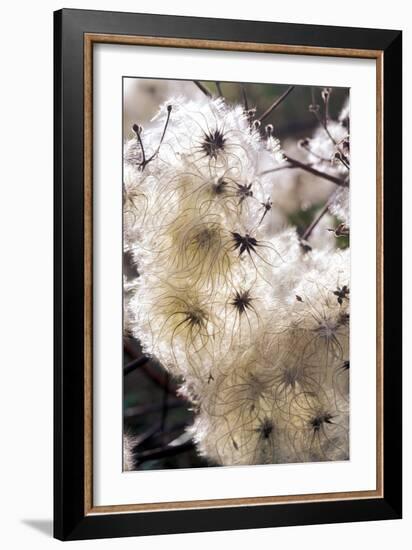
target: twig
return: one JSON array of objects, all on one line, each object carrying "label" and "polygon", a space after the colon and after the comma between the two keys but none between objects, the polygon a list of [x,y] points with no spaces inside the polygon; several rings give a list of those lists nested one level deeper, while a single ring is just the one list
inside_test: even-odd
[{"label": "twig", "polygon": [[245,113],[249,111],[248,101],[245,87],[243,83],[241,83],[240,86],[243,100]]},{"label": "twig", "polygon": [[272,105],[260,116],[258,120],[261,122],[271,114],[284,100],[291,93],[295,87],[296,86],[290,86],[280,97],[276,99]]},{"label": "twig", "polygon": [[285,164],[275,168],[266,170],[259,173],[258,175],[261,176],[267,175],[271,173],[275,173],[281,171],[289,169],[295,169],[299,167],[289,164]]},{"label": "twig", "polygon": [[312,99],[312,103],[313,107],[312,111],[319,123],[323,127],[329,138],[332,142],[334,146],[336,146],[336,142],[329,130],[327,125],[327,121],[326,112],[323,118],[315,108],[316,103],[315,102],[315,96],[313,87],[311,91]]},{"label": "twig", "polygon": [[332,182],[341,187],[349,187],[349,184],[347,180],[342,180],[331,175],[319,171],[314,168],[309,164],[305,164],[300,162],[285,155],[284,155],[286,160],[291,163],[289,165],[285,165],[263,171],[258,175],[262,176],[266,175],[287,169],[302,169],[309,172],[314,175]]},{"label": "twig", "polygon": [[217,89],[218,95],[219,97],[223,97],[223,95],[220,82],[218,81],[216,81],[215,84]]},{"label": "twig", "polygon": [[348,170],[350,170],[350,162],[348,158],[340,151],[339,151],[335,154],[335,158],[341,162],[344,167]]},{"label": "twig", "polygon": [[148,164],[155,159],[159,152],[165,136],[166,132],[170,119],[172,109],[172,105],[167,105],[167,116],[162,135],[160,139],[159,145],[150,157],[151,158],[146,158],[144,146],[141,137],[141,133],[143,128],[137,124],[133,124],[133,129],[136,134],[138,142],[140,146],[142,153],[142,161],[138,164],[142,171],[143,171]]},{"label": "twig", "polygon": [[151,359],[145,356],[140,356],[142,357],[133,360],[126,365],[125,364],[123,371],[125,376],[129,374],[135,370],[143,366],[149,362],[150,360]]},{"label": "twig", "polygon": [[146,164],[145,150],[144,147],[141,137],[141,132],[142,128],[137,124],[133,124],[133,131],[135,132],[137,140],[141,150],[142,156],[142,160],[141,164],[144,168]]},{"label": "twig", "polygon": [[[304,163],[292,158],[287,155],[284,155],[285,159],[291,164],[297,168],[301,168],[307,172],[314,175],[334,183],[340,187],[349,187],[349,181],[341,179],[321,171],[314,168],[308,164],[304,164]],[[268,174],[273,170],[267,170],[260,175]]]},{"label": "twig", "polygon": [[[124,338],[124,347],[126,352],[132,357],[138,360],[142,359],[142,363],[143,363],[143,356],[147,361],[140,365],[140,367],[149,378],[156,384],[162,388],[164,388],[164,379],[161,373],[156,371],[154,367],[156,363],[152,358],[148,358],[142,355],[141,348],[137,342],[130,338]],[[168,392],[172,395],[176,395],[177,387],[169,381],[168,388]]]},{"label": "twig", "polygon": [[142,349],[140,345],[137,340],[136,341],[133,337],[125,336],[124,335],[123,342],[124,348],[128,355],[133,358],[135,359],[139,358],[143,355],[142,353]]},{"label": "twig", "polygon": [[194,84],[208,97],[211,98],[212,96],[212,95],[209,91],[201,82],[197,80],[193,80]]},{"label": "twig", "polygon": [[322,209],[319,213],[307,228],[304,232],[302,236],[302,240],[308,240],[313,231],[318,224],[326,213],[328,212],[329,207],[336,195],[336,191],[334,191],[329,197]]}]

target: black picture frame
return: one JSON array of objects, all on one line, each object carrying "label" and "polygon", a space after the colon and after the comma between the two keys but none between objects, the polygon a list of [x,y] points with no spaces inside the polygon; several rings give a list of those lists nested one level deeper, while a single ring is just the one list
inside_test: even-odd
[{"label": "black picture frame", "polygon": [[[54,537],[63,540],[194,532],[391,519],[402,518],[402,374],[401,370],[402,338],[401,326],[402,250],[402,35],[402,31],[215,19],[64,9],[54,13],[54,140],[54,321],[55,325],[54,348]],[[382,102],[383,110],[383,246],[385,251],[383,265],[384,350],[383,355],[383,494],[381,498],[346,499],[323,502],[301,502],[243,506],[95,514],[85,512],[85,462],[84,312],[85,306],[84,283],[84,207],[84,35],[93,33],[260,43],[296,46],[366,50],[380,50],[383,59]]]}]

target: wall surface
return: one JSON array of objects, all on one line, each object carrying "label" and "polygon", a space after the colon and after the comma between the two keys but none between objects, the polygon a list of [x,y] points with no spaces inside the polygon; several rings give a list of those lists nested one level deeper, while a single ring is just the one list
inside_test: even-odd
[{"label": "wall surface", "polygon": [[[64,7],[147,12],[156,13],[370,27],[404,29],[405,99],[411,94],[411,44],[409,38],[412,22],[406,1],[394,0],[389,4],[349,0],[339,5],[323,0],[314,1],[272,2],[256,0],[252,3],[210,0],[204,4],[190,0],[182,0],[171,3],[164,0],[152,0],[148,5],[131,1],[90,0],[86,3],[73,1],[63,7],[58,1],[27,2],[5,3],[2,7],[0,113],[0,177],[2,198],[0,202],[0,227],[2,258],[0,301],[2,343],[0,347],[2,377],[0,387],[1,427],[0,482],[0,545],[6,549],[29,548],[33,550],[58,547],[59,543],[51,538],[52,494],[52,124],[52,11]],[[391,547],[401,549],[409,547],[412,531],[411,474],[405,469],[405,519],[401,521],[230,532],[71,543],[70,547],[107,548],[183,549],[190,548],[291,548],[346,550],[360,544],[379,550]],[[405,464],[410,463],[412,450],[411,403],[405,404]],[[412,129],[410,108],[405,100],[405,154],[412,145],[409,133]],[[410,337],[405,346],[405,372],[412,360]],[[405,215],[412,210],[411,191],[405,187]],[[405,263],[405,280],[412,280],[410,253]],[[405,284],[405,304],[412,315],[411,293]],[[411,249],[410,233],[406,229],[404,250]],[[405,391],[411,391],[409,371],[405,373]],[[405,183],[411,175],[410,167],[405,163]],[[412,327],[410,322],[405,324],[405,340]]]}]

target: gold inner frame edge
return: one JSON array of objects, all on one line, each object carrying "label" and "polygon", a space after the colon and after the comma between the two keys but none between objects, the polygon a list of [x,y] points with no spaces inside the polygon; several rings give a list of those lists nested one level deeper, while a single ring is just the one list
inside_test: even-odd
[{"label": "gold inner frame edge", "polygon": [[[383,242],[383,51],[356,49],[224,41],[127,35],[84,33],[84,258],[84,453],[84,515],[199,509],[225,507],[250,506],[289,503],[383,498],[383,358],[383,261],[384,257]],[[93,506],[93,291],[93,47],[94,43],[101,43],[231,51],[343,57],[376,59],[376,238],[377,242],[376,267],[376,320],[377,324],[376,343],[376,490],[361,491],[254,497],[116,505]]]}]

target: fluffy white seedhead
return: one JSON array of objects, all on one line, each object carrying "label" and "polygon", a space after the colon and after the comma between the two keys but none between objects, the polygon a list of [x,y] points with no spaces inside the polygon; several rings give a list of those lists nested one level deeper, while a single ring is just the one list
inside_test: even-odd
[{"label": "fluffy white seedhead", "polygon": [[[278,194],[272,179],[262,174],[270,161],[271,166],[283,164],[283,153],[271,127],[261,131],[239,105],[231,106],[221,99],[203,99],[197,102],[175,97],[162,105],[149,130],[133,125],[134,137],[124,145],[124,220],[125,250],[134,260],[140,276],[128,281],[126,297],[126,326],[140,342],[146,354],[157,358],[181,383],[181,393],[193,402],[198,417],[190,429],[201,453],[214,463],[227,465],[346,459],[348,455],[349,291],[349,253],[336,250],[330,240],[318,250],[307,251],[294,228],[273,231],[272,217]],[[342,174],[343,168],[331,161],[331,156],[347,137],[347,130],[341,121],[330,126],[337,144],[326,142],[323,128],[313,138],[312,164],[324,164],[323,157],[328,159],[327,173]],[[331,208],[346,210],[343,191]]]}]

